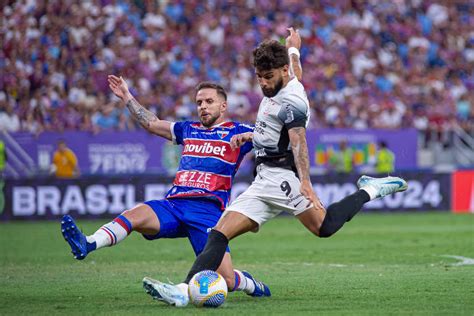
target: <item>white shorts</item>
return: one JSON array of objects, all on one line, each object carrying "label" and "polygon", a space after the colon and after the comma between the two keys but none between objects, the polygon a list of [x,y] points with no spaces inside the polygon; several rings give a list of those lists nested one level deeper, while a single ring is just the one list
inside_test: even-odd
[{"label": "white shorts", "polygon": [[300,182],[293,171],[287,169],[276,167],[270,167],[263,164],[257,165],[257,174],[254,180],[247,190],[240,195],[227,207],[225,212],[232,211],[240,213],[253,220],[260,226],[272,218],[284,211],[291,213],[296,216],[312,207],[312,203],[303,196],[300,192]]}]

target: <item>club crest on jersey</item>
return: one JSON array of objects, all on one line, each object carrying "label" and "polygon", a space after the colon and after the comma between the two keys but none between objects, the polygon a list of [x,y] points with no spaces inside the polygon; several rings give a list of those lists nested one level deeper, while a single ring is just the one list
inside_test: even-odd
[{"label": "club crest on jersey", "polygon": [[218,129],[217,134],[221,139],[224,139],[229,133],[229,131],[223,131],[219,130]]}]

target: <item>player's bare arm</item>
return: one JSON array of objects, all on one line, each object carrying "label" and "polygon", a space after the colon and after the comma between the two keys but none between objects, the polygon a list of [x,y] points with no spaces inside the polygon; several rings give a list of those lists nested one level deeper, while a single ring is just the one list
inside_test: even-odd
[{"label": "player's bare arm", "polygon": [[307,146],[306,141],[306,129],[303,127],[295,127],[290,129],[289,130],[289,135],[291,146],[300,180],[302,181],[310,181],[309,170],[309,158]]},{"label": "player's bare arm", "polygon": [[[286,39],[286,48],[288,49],[290,61],[290,73],[295,76],[296,76],[299,81],[301,81],[303,72],[302,73],[302,68],[300,60],[299,51],[301,47],[301,38],[297,29],[296,32],[292,26],[287,30],[291,33]],[[294,49],[289,49],[293,47]]]},{"label": "player's bare arm", "polygon": [[232,149],[234,150],[245,144],[247,142],[251,142],[253,139],[253,132],[247,132],[245,133],[237,134],[233,136],[232,137],[230,143]]},{"label": "player's bare arm", "polygon": [[130,112],[143,128],[150,132],[170,140],[172,139],[171,130],[170,131],[171,122],[159,119],[155,114],[148,110],[137,101],[130,92],[127,84],[123,78],[112,75],[108,75],[109,86],[113,93],[125,103]]},{"label": "player's bare arm", "polygon": [[310,167],[308,150],[306,138],[306,129],[303,127],[295,127],[288,130],[292,150],[294,157],[295,163],[301,183],[300,192],[317,207],[322,207],[321,203],[315,194],[313,190],[310,178]]}]

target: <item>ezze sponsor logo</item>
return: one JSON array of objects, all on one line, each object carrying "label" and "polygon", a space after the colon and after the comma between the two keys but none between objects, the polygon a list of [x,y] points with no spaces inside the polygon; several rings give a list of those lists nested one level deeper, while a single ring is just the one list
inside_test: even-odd
[{"label": "ezze sponsor logo", "polygon": [[231,183],[231,177],[228,177],[206,172],[198,171],[179,171],[176,175],[175,179],[174,184],[175,185],[205,189],[210,191],[219,190],[225,190],[230,189]]}]

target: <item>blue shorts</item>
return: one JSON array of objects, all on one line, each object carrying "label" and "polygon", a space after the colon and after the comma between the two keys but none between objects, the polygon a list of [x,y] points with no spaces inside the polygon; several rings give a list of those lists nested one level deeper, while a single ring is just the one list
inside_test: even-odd
[{"label": "blue shorts", "polygon": [[200,254],[204,248],[207,241],[209,231],[216,225],[222,214],[219,204],[205,199],[195,198],[197,199],[174,199],[152,200],[144,202],[153,209],[159,220],[160,224],[160,232],[155,235],[143,235],[146,239],[151,240],[163,238],[175,238],[188,237],[196,256]]}]

